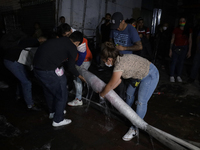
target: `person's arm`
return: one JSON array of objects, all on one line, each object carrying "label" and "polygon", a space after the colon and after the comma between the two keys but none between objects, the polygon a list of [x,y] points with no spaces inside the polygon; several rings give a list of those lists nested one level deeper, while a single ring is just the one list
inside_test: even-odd
[{"label": "person's arm", "polygon": [[151,34],[147,34],[146,36],[149,41],[150,35]]},{"label": "person's arm", "polygon": [[99,94],[102,98],[103,97],[111,90],[115,89],[121,82],[121,78],[122,72],[120,71],[116,72],[113,72],[113,74],[109,82],[105,87]]},{"label": "person's arm", "polygon": [[134,45],[129,47],[125,47],[120,45],[116,45],[116,47],[117,49],[122,51],[127,50],[136,51],[144,49],[143,48],[141,41],[137,41],[137,43],[136,41]]},{"label": "person's arm", "polygon": [[75,62],[77,54],[77,49],[75,45],[74,44],[72,48],[71,46],[68,50],[68,58],[66,62],[64,63],[66,66],[68,71],[70,72],[77,77],[79,76],[79,72],[77,70],[75,66]]},{"label": "person's arm", "polygon": [[76,61],[76,65],[81,66],[85,59],[86,55],[86,51],[84,52],[83,53],[78,51],[78,60]]},{"label": "person's arm", "polygon": [[150,31],[148,27],[146,29],[146,36],[149,41],[150,35]]},{"label": "person's arm", "polygon": [[175,36],[175,34],[172,34],[171,43],[170,44],[169,57],[173,56],[172,55],[172,47],[174,42]]},{"label": "person's arm", "polygon": [[83,43],[77,47],[78,53],[78,60],[76,61],[76,65],[81,66],[85,59],[87,53],[86,52],[86,43]]},{"label": "person's arm", "polygon": [[78,77],[84,82],[87,83],[83,76],[79,75]]},{"label": "person's arm", "polygon": [[191,55],[192,42],[192,33],[190,33],[189,36],[189,49],[187,54],[187,58],[189,58]]}]

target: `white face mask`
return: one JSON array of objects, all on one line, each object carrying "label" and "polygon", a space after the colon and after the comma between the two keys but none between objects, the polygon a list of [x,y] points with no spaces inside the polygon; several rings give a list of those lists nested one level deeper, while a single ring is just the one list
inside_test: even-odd
[{"label": "white face mask", "polygon": [[111,63],[109,66],[106,61],[105,64],[107,67],[112,67]]},{"label": "white face mask", "polygon": [[163,27],[163,30],[166,30],[167,28],[168,27]]}]

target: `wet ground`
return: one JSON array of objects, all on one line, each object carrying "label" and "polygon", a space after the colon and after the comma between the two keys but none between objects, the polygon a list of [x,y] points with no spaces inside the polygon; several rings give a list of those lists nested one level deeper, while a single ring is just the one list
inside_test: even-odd
[{"label": "wet ground", "polygon": [[[36,103],[42,110],[38,112],[27,111],[24,101],[21,99],[15,100],[16,80],[8,71],[3,71],[4,79],[9,83],[10,87],[4,90],[0,89],[0,150],[134,150],[168,150],[168,148],[158,141],[150,136],[144,131],[140,130],[139,145],[136,138],[128,142],[123,141],[122,137],[127,131],[131,123],[107,102],[108,109],[105,109],[105,105],[99,105],[98,96],[94,93],[90,100],[84,99],[84,105],[79,107],[72,107],[66,106],[66,118],[72,119],[72,123],[66,126],[58,128],[51,127],[52,121],[48,117],[47,109],[42,89],[38,82],[33,77],[33,97]],[[195,80],[195,83],[189,84],[185,82],[181,83],[170,83],[167,69],[163,70],[158,64],[160,75],[160,79],[159,84],[155,92],[149,101],[147,114],[144,119],[147,123],[155,127],[182,139],[193,142],[198,145],[200,142],[200,89],[199,82]],[[187,81],[187,68],[192,67],[186,63],[183,75],[183,81]],[[69,101],[73,100],[74,95],[72,92],[69,96]],[[95,67],[93,65],[91,69],[94,73],[98,73]]]}]

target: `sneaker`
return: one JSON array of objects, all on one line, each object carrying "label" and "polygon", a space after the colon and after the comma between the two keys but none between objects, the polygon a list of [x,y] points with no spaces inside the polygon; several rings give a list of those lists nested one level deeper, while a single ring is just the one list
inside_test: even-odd
[{"label": "sneaker", "polygon": [[9,87],[9,85],[2,81],[0,81],[0,89],[10,88]]},{"label": "sneaker", "polygon": [[121,138],[125,141],[129,141],[138,135],[138,133],[134,130],[136,129],[130,128],[129,131]]},{"label": "sneaker", "polygon": [[[55,113],[50,113],[49,115],[49,119],[53,119]],[[66,110],[64,110],[63,113],[66,114]]]},{"label": "sneaker", "polygon": [[174,76],[171,76],[170,78],[170,82],[175,82]]},{"label": "sneaker", "polygon": [[182,82],[182,80],[180,76],[177,76],[177,80],[178,82]]},{"label": "sneaker", "polygon": [[27,106],[29,111],[41,111],[41,109],[34,105],[29,105]]},{"label": "sneaker", "polygon": [[68,102],[68,105],[71,106],[79,106],[83,105],[83,104],[82,100],[80,100],[76,98],[76,99],[70,102]]},{"label": "sneaker", "polygon": [[52,126],[57,127],[66,125],[71,123],[72,121],[69,119],[64,119],[64,120],[58,123],[57,123],[53,121]]}]

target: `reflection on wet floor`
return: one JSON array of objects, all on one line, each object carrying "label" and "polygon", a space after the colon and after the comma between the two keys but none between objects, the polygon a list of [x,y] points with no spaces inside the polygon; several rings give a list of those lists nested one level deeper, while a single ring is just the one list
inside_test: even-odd
[{"label": "reflection on wet floor", "polygon": [[[59,128],[54,128],[51,126],[52,120],[48,119],[47,106],[41,88],[37,83],[33,83],[33,96],[36,103],[43,111],[37,112],[28,112],[22,99],[18,100],[15,99],[15,85],[6,90],[0,90],[1,99],[0,110],[0,150],[63,150],[67,149],[72,150],[128,150],[132,149],[141,150],[168,150],[168,148],[150,136],[144,131],[140,130],[139,144],[137,146],[137,139],[135,138],[128,142],[123,141],[122,137],[127,131],[131,123],[114,108],[109,102],[99,103],[98,94],[94,93],[89,95],[84,95],[84,105],[79,107],[72,107],[66,106],[67,113],[65,117],[72,119],[72,124]],[[182,139],[192,141],[197,144],[200,143],[200,109],[199,90],[196,85],[194,86],[184,83],[180,84],[176,83],[172,84],[167,82],[161,78],[161,80],[154,94],[149,102],[147,116],[143,119],[148,123],[153,126],[164,131]],[[69,101],[73,100],[75,95],[73,94],[69,94]]]}]

